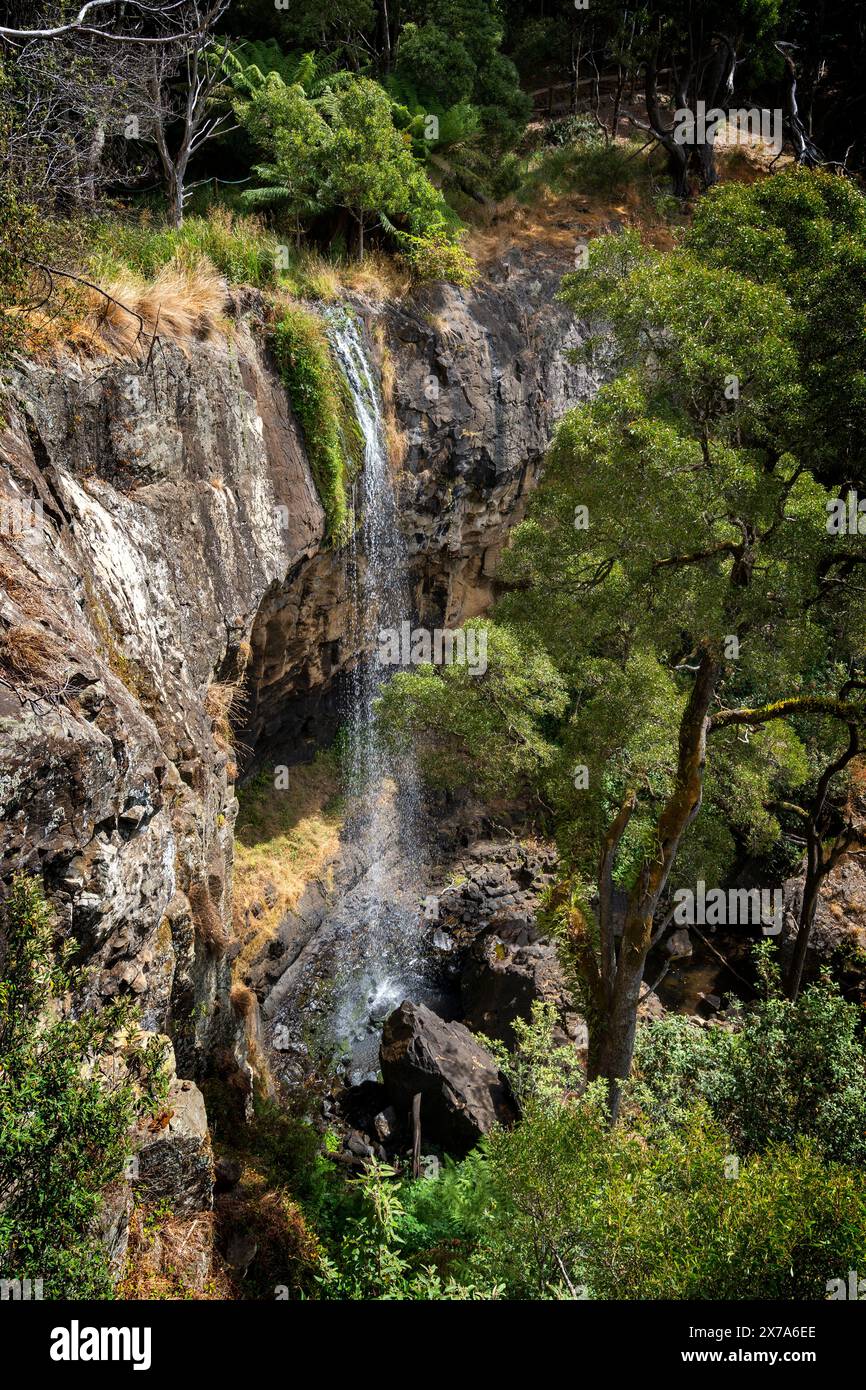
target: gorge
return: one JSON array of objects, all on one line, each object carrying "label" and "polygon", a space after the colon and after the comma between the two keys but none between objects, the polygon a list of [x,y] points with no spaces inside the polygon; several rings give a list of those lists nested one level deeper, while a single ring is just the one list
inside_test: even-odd
[{"label": "gorge", "polygon": [[[256,303],[231,303],[229,333],[176,344],[163,337],[145,366],[74,360],[17,369],[3,445],[3,492],[39,498],[46,522],[4,546],[4,619],[13,632],[39,630],[46,639],[24,685],[0,684],[4,736],[0,767],[4,865],[42,875],[62,933],[79,947],[93,1001],[132,992],[145,1028],[170,1036],[187,1109],[196,1084],[229,1058],[250,1092],[253,1070],[267,1055],[277,1076],[293,1054],[269,1045],[276,1028],[293,1037],[302,1016],[291,1009],[314,962],[341,938],[333,1030],[374,1071],[380,1021],[421,979],[425,849],[416,779],[406,759],[392,766],[373,729],[373,706],[382,672],[376,660],[375,634],[409,619],[452,627],[487,610],[498,554],[526,504],[555,418],[592,388],[588,377],[565,359],[575,328],[538,285],[554,288],[564,266],[555,252],[510,252],[472,291],[437,285],[398,305],[359,300],[323,314],[364,438],[364,464],[352,487],[356,525],[347,547],[331,547],[292,406],[270,363]],[[237,1005],[237,916],[232,903],[232,833],[238,809],[234,785],[262,770],[307,761],[345,720],[353,814],[338,874],[345,887],[293,925],[288,946],[248,1007]],[[220,698],[239,689],[237,752],[219,729]],[[404,460],[394,475],[385,454],[383,411],[390,411]],[[390,400],[377,379],[384,353],[390,358]]]}]

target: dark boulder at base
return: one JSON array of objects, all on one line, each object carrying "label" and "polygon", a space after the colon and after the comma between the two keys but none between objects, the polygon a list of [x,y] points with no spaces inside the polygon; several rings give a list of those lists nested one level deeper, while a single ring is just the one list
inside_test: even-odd
[{"label": "dark boulder at base", "polygon": [[511,920],[492,923],[476,937],[469,950],[461,982],[464,1020],[472,1029],[513,1046],[515,1040],[513,1025],[518,1018],[529,1023],[535,1001],[552,1003],[555,1007],[563,1043],[575,1031],[570,1025],[577,1020],[554,943],[541,935],[532,925]]},{"label": "dark boulder at base", "polygon": [[509,1124],[518,1116],[506,1082],[493,1058],[462,1024],[445,1022],[424,1005],[404,1001],[385,1021],[380,1052],[380,1062],[384,1082],[400,1119],[407,1117],[416,1093],[422,1096],[420,1116],[423,1142],[434,1141],[453,1154],[466,1154],[496,1123]]}]

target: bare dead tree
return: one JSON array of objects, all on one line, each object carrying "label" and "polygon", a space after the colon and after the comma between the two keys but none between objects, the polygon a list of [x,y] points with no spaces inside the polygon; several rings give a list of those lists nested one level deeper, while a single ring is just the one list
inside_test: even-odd
[{"label": "bare dead tree", "polygon": [[34,202],[52,207],[70,207],[79,212],[94,208],[102,187],[111,184],[135,182],[136,161],[141,170],[141,150],[124,137],[124,112],[132,106],[132,78],[140,67],[141,51],[107,46],[90,37],[74,33],[59,39],[28,44],[17,54],[5,103],[12,116],[6,142],[6,155],[10,174]]},{"label": "bare dead tree", "polygon": [[182,226],[185,204],[189,195],[187,180],[190,162],[205,143],[235,128],[231,108],[218,109],[216,100],[224,84],[229,41],[217,42],[214,35],[232,0],[212,0],[208,5],[191,0],[196,20],[195,27],[175,44],[147,54],[141,66],[141,77],[135,88],[135,98],[140,104],[141,123],[140,138],[155,145],[162,171],[172,225]]},{"label": "bare dead tree", "polygon": [[[180,32],[186,32],[184,13],[188,8],[187,0],[166,0],[160,4],[149,4],[142,0],[88,0],[71,20],[63,20],[60,5],[51,6],[57,13],[57,22],[48,21],[31,26],[0,25],[0,39],[10,45],[17,46],[31,41],[56,39],[72,34],[92,35],[110,42],[154,46],[174,42]],[[142,33],[142,21],[149,21],[152,26],[163,28],[164,32]]]},{"label": "bare dead tree", "polygon": [[[93,10],[85,5],[74,23],[26,27],[22,23],[15,33],[35,36],[12,45],[8,39],[10,87],[5,102],[13,117],[5,142],[7,160],[15,178],[35,202],[83,210],[94,206],[101,188],[120,185],[134,188],[162,172],[173,223],[181,224],[189,163],[204,143],[228,128],[229,113],[217,114],[212,101],[222,81],[228,45],[217,46],[214,33],[232,0],[168,0],[162,5],[135,3],[133,20],[123,10],[123,28],[109,34],[82,22]],[[160,42],[143,49],[131,40],[156,37]],[[24,3],[23,12],[42,10]]]},{"label": "bare dead tree", "polygon": [[821,154],[800,114],[797,91],[798,73],[792,53],[793,46],[788,43],[777,42],[774,46],[783,58],[785,63],[784,110],[785,123],[793,145],[797,162],[808,167],[814,167],[824,163]]}]

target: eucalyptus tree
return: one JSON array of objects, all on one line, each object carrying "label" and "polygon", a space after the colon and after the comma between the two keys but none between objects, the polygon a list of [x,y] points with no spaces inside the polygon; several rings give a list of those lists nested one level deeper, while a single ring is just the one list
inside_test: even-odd
[{"label": "eucalyptus tree", "polygon": [[746,268],[707,263],[696,244],[661,255],[628,233],[594,241],[587,268],[565,279],[562,296],[590,329],[583,352],[601,355],[615,380],[560,423],[539,492],[502,565],[505,593],[494,614],[509,634],[505,646],[492,639],[487,674],[477,678],[457,668],[397,676],[382,703],[389,724],[419,739],[423,765],[464,783],[479,779],[500,790],[527,785],[552,811],[568,874],[551,902],[581,983],[590,1029],[590,1071],[608,1081],[613,1114],[630,1065],[646,957],[668,922],[673,886],[722,876],[742,841],[757,853],[770,848],[782,833],[775,804],[810,778],[808,740],[836,758],[833,729],[862,728],[866,713],[861,684],[866,637],[865,607],[839,551],[859,564],[865,553],[860,535],[836,536],[827,528],[835,491],[816,476],[824,448],[807,434],[816,412],[808,397],[810,362],[803,350],[801,313],[781,285],[751,279]]}]

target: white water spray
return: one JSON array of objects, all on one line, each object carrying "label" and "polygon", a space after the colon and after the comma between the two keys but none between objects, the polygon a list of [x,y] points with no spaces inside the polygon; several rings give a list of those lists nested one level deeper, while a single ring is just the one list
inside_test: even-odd
[{"label": "white water spray", "polygon": [[348,383],[364,443],[364,463],[353,494],[358,525],[354,527],[347,555],[354,642],[362,655],[352,673],[347,694],[347,724],[351,787],[357,807],[354,841],[367,872],[351,894],[352,923],[338,976],[334,1015],[336,1031],[358,1056],[358,1045],[404,997],[417,996],[423,984],[423,945],[419,893],[424,855],[419,781],[410,748],[396,751],[383,743],[375,718],[375,702],[389,674],[376,661],[376,638],[381,628],[397,628],[412,616],[406,545],[399,522],[385,444],[380,398],[354,318],[344,309],[329,313],[329,338]]}]

